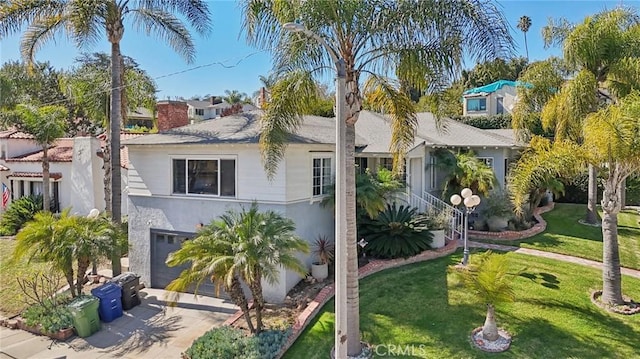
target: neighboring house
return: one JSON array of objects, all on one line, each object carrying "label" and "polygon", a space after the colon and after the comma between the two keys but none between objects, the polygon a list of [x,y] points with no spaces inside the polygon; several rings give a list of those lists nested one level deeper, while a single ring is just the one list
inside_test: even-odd
[{"label": "neighboring house", "polygon": [[[102,149],[106,144],[102,135],[97,138],[91,137],[62,138],[57,140],[48,152],[50,167],[50,191],[55,211],[70,207],[73,213],[86,214],[93,208],[104,210],[105,206],[104,197],[104,175],[102,155]],[[0,131],[0,181],[6,185],[10,192],[8,204],[17,199],[25,196],[42,194],[44,190],[42,176],[42,161],[43,153],[42,148],[33,141],[30,135],[14,130]],[[128,209],[126,200],[128,159],[127,150],[124,146],[121,151],[122,182],[123,194],[122,213],[126,213]],[[140,134],[131,134],[121,133],[121,140],[142,135]],[[0,206],[0,213],[4,210]]]},{"label": "neighboring house", "polygon": [[[259,120],[260,110],[190,125],[151,135],[124,141],[129,149],[129,213],[130,269],[140,275],[142,280],[152,287],[163,288],[180,273],[183,268],[168,268],[165,263],[168,254],[180,248],[181,243],[195,235],[196,228],[215,219],[229,209],[238,209],[257,200],[261,209],[278,211],[296,223],[296,234],[310,242],[322,234],[334,239],[334,220],[332,210],[319,206],[328,186],[332,183],[335,170],[335,120],[307,115],[297,134],[293,136],[272,180],[268,179],[263,169],[259,145],[260,127]],[[472,149],[493,167],[502,183],[506,163],[518,147],[507,138],[450,120],[446,133],[438,134],[433,116],[429,114],[419,114],[418,118],[420,126],[414,143],[407,155],[407,181],[412,192],[422,197],[424,191],[437,191],[439,174],[433,164],[433,151],[439,148]],[[391,167],[389,118],[367,111],[362,111],[356,126],[356,161],[360,166],[376,169],[380,166]],[[288,292],[301,278],[294,273],[282,271],[278,285],[263,284],[266,299],[275,302],[282,301]],[[214,294],[210,286],[203,291],[208,294]],[[309,266],[312,258],[306,257],[306,262]]]},{"label": "neighboring house", "polygon": [[126,128],[141,127],[145,127],[151,130],[154,126],[154,112],[146,108],[142,107],[139,107],[133,110],[129,110],[127,114]]},{"label": "neighboring house", "polygon": [[516,86],[523,86],[520,82],[500,80],[493,83],[483,86],[467,90],[463,92],[463,115],[468,116],[486,116],[502,114],[511,114],[517,98]]},{"label": "neighboring house", "polygon": [[[225,101],[220,102],[216,101],[216,97],[211,97],[209,101],[191,100],[187,100],[185,101],[188,107],[188,119],[193,120],[192,124],[199,121],[220,118],[225,110],[230,108],[233,106]],[[252,104],[242,104],[242,112],[252,111],[258,109]]]}]

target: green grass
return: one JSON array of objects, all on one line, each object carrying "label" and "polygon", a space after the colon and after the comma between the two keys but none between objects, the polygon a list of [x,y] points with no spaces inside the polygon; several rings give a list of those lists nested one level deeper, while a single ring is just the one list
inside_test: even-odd
[{"label": "green grass", "polygon": [[[12,239],[2,238],[0,241],[0,315],[9,317],[20,313],[27,305],[25,301],[25,296],[18,285],[17,278],[28,279],[32,275],[39,272],[47,274],[58,274],[51,270],[50,264],[33,262],[29,263],[25,260],[14,262],[10,262],[16,242]],[[60,282],[64,286],[64,279]]]},{"label": "green grass", "polygon": [[[602,231],[600,227],[589,226],[580,224],[578,220],[583,218],[586,210],[585,205],[567,204],[556,204],[555,209],[542,215],[547,222],[547,231],[527,239],[513,241],[477,240],[483,242],[516,246],[575,256],[598,261],[602,261]],[[618,235],[621,263],[624,268],[640,269],[640,217],[635,210],[625,210],[618,215]]]},{"label": "green grass", "polygon": [[[514,271],[525,268],[523,275],[514,277],[513,283],[516,291],[517,302],[497,306],[498,325],[507,329],[513,336],[512,348],[503,354],[484,353],[471,347],[468,339],[471,329],[483,325],[485,312],[483,305],[475,301],[473,296],[462,287],[455,275],[447,272],[448,267],[459,262],[459,254],[435,260],[380,272],[360,281],[361,330],[365,341],[379,345],[414,346],[415,350],[411,356],[393,356],[410,358],[640,358],[640,316],[627,316],[611,314],[593,305],[589,298],[590,290],[601,286],[601,272],[587,267],[548,259],[511,253],[507,253]],[[286,359],[309,358],[326,358],[333,344],[334,305],[332,301],[327,304],[286,354]],[[637,296],[640,291],[640,280],[624,276],[623,289],[625,293]]]}]

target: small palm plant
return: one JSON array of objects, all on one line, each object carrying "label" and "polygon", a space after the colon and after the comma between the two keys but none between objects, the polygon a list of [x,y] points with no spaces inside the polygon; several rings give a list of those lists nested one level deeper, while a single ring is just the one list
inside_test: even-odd
[{"label": "small palm plant", "polygon": [[482,337],[488,341],[494,341],[498,339],[499,335],[495,317],[495,305],[501,303],[514,301],[515,295],[512,286],[512,274],[509,273],[508,260],[505,255],[498,255],[488,251],[478,256],[480,260],[471,263],[467,266],[462,268],[458,271],[465,286],[475,294],[479,300],[486,304],[487,308],[487,312],[485,322],[482,328]]}]

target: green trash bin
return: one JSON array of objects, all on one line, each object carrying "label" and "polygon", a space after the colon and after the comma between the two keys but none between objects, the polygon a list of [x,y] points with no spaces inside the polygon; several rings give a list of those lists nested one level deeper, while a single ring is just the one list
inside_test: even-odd
[{"label": "green trash bin", "polygon": [[99,299],[93,296],[80,296],[67,305],[73,317],[73,322],[77,335],[84,338],[92,335],[100,330],[101,326],[98,313]]}]

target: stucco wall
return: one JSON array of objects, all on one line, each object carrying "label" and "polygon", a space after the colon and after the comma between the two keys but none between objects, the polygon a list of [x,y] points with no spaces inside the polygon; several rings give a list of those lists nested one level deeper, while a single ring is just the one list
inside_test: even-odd
[{"label": "stucco wall", "polygon": [[[239,209],[241,205],[248,207],[251,201],[232,201],[209,198],[193,198],[183,197],[161,198],[129,195],[129,241],[131,246],[129,255],[130,265],[130,270],[140,275],[143,282],[150,283],[150,229],[159,229],[189,232],[195,232],[198,223],[208,223],[228,209]],[[292,219],[296,224],[296,233],[305,240],[311,241],[319,235],[323,234],[333,238],[334,228],[333,215],[331,210],[320,207],[317,203],[311,204],[307,201],[285,204],[260,204],[260,210],[274,210]],[[296,274],[283,272],[279,284],[275,285],[264,284],[265,300],[272,302],[281,302],[288,291],[301,279]],[[310,266],[311,258],[306,258],[305,262]]]},{"label": "stucco wall", "polygon": [[[463,114],[466,116],[480,116],[497,115],[497,98],[502,96],[503,102],[504,114],[510,114],[516,101],[516,88],[511,86],[503,86],[503,87],[494,92],[487,95],[486,98],[486,111],[467,111],[466,97],[463,102]],[[476,97],[469,97],[469,99],[474,98],[483,98],[481,95]]]}]

